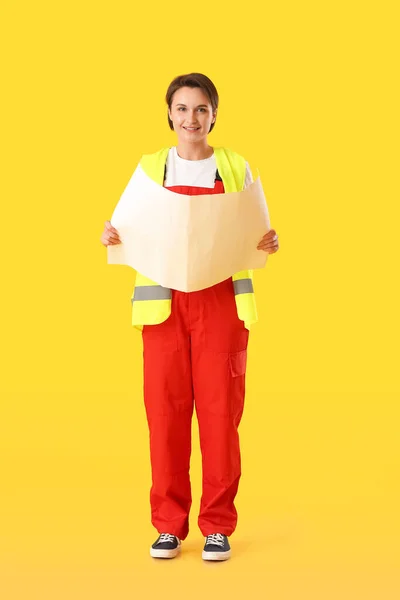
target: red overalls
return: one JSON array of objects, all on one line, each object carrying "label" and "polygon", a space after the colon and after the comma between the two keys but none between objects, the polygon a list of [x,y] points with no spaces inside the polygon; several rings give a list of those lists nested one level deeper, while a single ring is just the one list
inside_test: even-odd
[{"label": "red overalls", "polygon": [[[237,512],[234,503],[241,474],[241,465],[238,428],[244,408],[246,359],[249,332],[238,318],[232,278],[200,291],[187,293],[172,290],[172,313],[166,321],[156,325],[144,325],[143,330],[144,378],[144,400],[150,435],[150,452],[152,472],[152,486],[150,491],[151,521],[158,531],[173,534],[184,541],[189,531],[189,512],[192,502],[189,472],[191,449],[191,425],[194,405],[197,413],[202,460],[202,494],[198,524],[203,536],[218,532],[230,536],[236,528]],[[198,195],[224,192],[223,182],[216,179],[214,188],[187,186],[174,186],[166,188],[179,193]]]}]

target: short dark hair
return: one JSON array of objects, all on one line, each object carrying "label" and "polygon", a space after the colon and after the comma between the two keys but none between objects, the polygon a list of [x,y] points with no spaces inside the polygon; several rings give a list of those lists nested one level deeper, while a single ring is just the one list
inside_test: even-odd
[{"label": "short dark hair", "polygon": [[[173,96],[176,91],[182,87],[201,88],[208,98],[212,106],[213,112],[217,111],[219,100],[218,92],[212,81],[205,75],[200,73],[189,73],[191,74],[180,75],[174,78],[168,88],[166,95],[166,101],[169,109],[171,109]],[[168,114],[167,116],[170,129],[173,130],[173,124]],[[209,132],[211,132],[215,125],[215,121],[211,125]]]}]

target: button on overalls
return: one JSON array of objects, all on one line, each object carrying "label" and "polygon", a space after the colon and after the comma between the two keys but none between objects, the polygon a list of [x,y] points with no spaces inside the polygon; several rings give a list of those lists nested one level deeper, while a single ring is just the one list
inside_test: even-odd
[{"label": "button on overalls", "polygon": [[[249,331],[238,317],[232,278],[208,288],[188,293],[172,290],[172,311],[167,320],[157,325],[143,325],[144,380],[144,400],[150,435],[150,453],[152,473],[152,484],[150,492],[151,520],[158,532],[172,533],[184,541],[189,531],[189,513],[192,502],[189,471],[191,450],[191,426],[194,406],[197,414],[202,461],[202,493],[198,523],[203,536],[218,532],[230,536],[236,528],[237,512],[234,503],[241,474],[241,465],[238,428],[244,408],[246,359]],[[175,192],[192,195],[224,193],[224,187],[217,171],[214,188],[190,186],[172,186],[166,188]]]}]

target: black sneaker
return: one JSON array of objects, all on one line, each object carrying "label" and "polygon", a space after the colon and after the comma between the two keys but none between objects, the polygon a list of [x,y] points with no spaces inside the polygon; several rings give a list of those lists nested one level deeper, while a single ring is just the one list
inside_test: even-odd
[{"label": "black sneaker", "polygon": [[202,554],[202,558],[205,560],[228,560],[231,556],[231,551],[227,536],[219,533],[208,535],[205,539],[205,545]]},{"label": "black sneaker", "polygon": [[150,556],[158,558],[174,558],[180,552],[181,548],[181,542],[179,538],[174,535],[166,533],[161,533],[157,540],[153,544],[150,549]]}]

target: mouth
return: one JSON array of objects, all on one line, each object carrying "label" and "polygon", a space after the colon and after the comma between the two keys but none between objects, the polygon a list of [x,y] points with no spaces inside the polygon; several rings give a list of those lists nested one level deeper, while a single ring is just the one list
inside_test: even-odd
[{"label": "mouth", "polygon": [[182,127],[186,130],[190,132],[196,131],[200,129],[200,127]]}]

